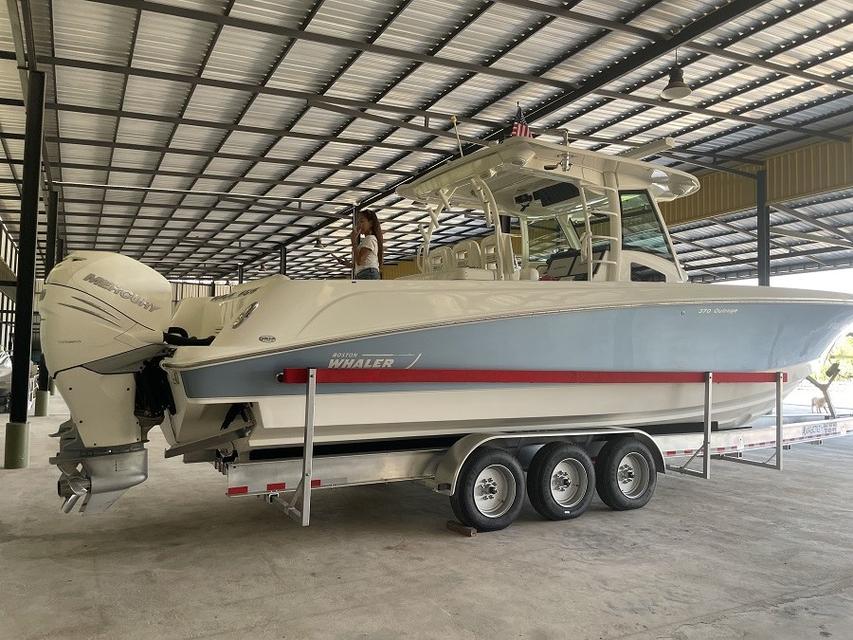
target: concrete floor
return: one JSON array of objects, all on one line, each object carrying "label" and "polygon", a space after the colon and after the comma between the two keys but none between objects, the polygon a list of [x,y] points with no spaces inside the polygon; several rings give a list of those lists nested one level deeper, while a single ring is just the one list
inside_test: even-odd
[{"label": "concrete floor", "polygon": [[444,530],[451,513],[447,499],[415,485],[365,487],[315,493],[312,527],[302,530],[257,498],[225,498],[224,479],[208,466],[163,460],[160,434],[152,434],[150,480],[128,492],[111,511],[99,516],[62,515],[55,492],[56,471],[46,461],[57,445],[46,436],[63,420],[60,414],[34,420],[30,469],[0,473],[0,639],[30,639],[315,638],[399,638],[758,639],[853,638],[853,437],[789,451],[784,474],[719,462],[712,481],[661,476],[655,498],[644,510],[612,513],[598,501],[579,521],[544,523],[529,507],[510,529],[469,539]]}]

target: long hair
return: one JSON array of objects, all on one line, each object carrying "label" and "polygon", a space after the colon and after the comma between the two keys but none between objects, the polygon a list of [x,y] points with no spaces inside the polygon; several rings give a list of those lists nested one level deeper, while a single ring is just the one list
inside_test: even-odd
[{"label": "long hair", "polygon": [[370,223],[371,233],[376,237],[378,248],[378,261],[381,266],[383,262],[384,253],[383,248],[383,236],[380,222],[375,212],[371,210],[365,210],[358,213]]}]

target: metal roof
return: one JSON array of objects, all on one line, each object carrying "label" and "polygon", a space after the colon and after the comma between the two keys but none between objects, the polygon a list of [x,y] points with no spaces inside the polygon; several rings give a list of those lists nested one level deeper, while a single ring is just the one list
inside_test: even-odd
[{"label": "metal roof", "polygon": [[[675,136],[679,146],[656,161],[687,170],[730,165],[730,159],[756,159],[809,139],[836,139],[853,124],[851,11],[848,0],[695,0],[568,0],[286,0],[17,0],[21,29],[0,9],[0,120],[7,163],[0,165],[1,218],[16,233],[24,113],[15,55],[26,56],[48,74],[45,134],[47,178],[60,192],[60,229],[68,250],[92,248],[120,251],[147,262],[172,279],[233,278],[242,262],[248,278],[276,270],[279,244],[287,245],[289,274],[300,278],[344,275],[331,253],[346,256],[352,206],[372,206],[384,222],[387,262],[411,257],[419,241],[423,210],[393,194],[400,182],[452,156],[457,150],[449,119],[455,114],[468,149],[477,148],[472,141],[501,138],[521,102],[534,129],[568,129],[575,145],[614,153],[665,136]],[[695,278],[734,277],[749,270],[748,240],[731,229],[755,224],[746,212],[726,217],[727,227],[708,221],[676,229],[681,254]],[[853,252],[838,248],[819,257],[794,238],[775,238],[774,267],[831,265]],[[674,104],[658,99],[677,49],[694,94]],[[481,221],[457,210],[444,215],[438,243],[484,233]],[[793,203],[840,225],[853,210],[853,198],[840,196],[833,204]],[[776,214],[773,223],[822,234],[821,228]],[[695,248],[720,244],[716,253]]]},{"label": "metal roof", "polygon": [[[771,274],[783,274],[814,270],[853,267],[853,189],[849,189],[786,203],[771,211]],[[740,212],[674,227],[670,229],[676,244],[678,256],[693,281],[706,282],[756,277],[756,218],[754,210]]]}]

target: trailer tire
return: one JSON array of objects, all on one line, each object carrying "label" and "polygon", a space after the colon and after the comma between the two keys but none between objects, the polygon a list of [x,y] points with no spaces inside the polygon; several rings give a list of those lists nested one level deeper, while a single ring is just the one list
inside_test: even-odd
[{"label": "trailer tire", "polygon": [[506,450],[494,448],[481,448],[474,451],[463,465],[458,477],[455,491],[450,498],[451,506],[456,517],[461,523],[481,531],[494,531],[506,528],[517,518],[523,506],[525,478],[523,470],[517,459]]},{"label": "trailer tire", "polygon": [[595,465],[596,473],[596,490],[603,502],[614,510],[625,510],[641,508],[647,504],[654,494],[657,478],[655,460],[647,446],[634,438],[622,437],[608,442],[600,451]]},{"label": "trailer tire", "polygon": [[549,520],[565,520],[575,518],[583,514],[591,503],[595,489],[595,470],[589,455],[579,446],[563,442],[552,442],[542,447],[533,458],[528,468],[527,481],[527,492],[532,505],[540,515]]}]

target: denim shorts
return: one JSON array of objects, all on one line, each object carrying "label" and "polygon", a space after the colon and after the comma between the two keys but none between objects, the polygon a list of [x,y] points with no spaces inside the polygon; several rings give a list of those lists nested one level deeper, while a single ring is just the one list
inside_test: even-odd
[{"label": "denim shorts", "polygon": [[356,279],[361,280],[376,280],[380,279],[380,271],[375,268],[366,268],[368,269],[363,269],[356,274]]}]

